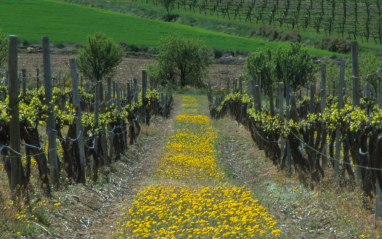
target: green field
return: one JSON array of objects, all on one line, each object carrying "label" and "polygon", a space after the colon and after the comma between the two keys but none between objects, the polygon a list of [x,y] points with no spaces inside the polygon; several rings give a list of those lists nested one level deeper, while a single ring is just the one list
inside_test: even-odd
[{"label": "green field", "polygon": [[[20,41],[40,42],[42,36],[49,36],[52,43],[69,43],[74,42],[83,43],[88,35],[100,31],[111,37],[116,41],[124,41],[130,44],[145,46],[156,46],[160,38],[172,33],[186,37],[191,37],[204,40],[209,48],[251,51],[260,48],[268,47],[272,48],[288,46],[288,43],[278,42],[271,42],[240,37],[230,35],[188,26],[177,24],[125,15],[120,13],[107,11],[100,9],[49,0],[2,0],[0,3],[0,27],[6,34],[19,36]],[[329,56],[334,54],[330,52],[313,49],[309,49],[311,54],[321,56]]]}]

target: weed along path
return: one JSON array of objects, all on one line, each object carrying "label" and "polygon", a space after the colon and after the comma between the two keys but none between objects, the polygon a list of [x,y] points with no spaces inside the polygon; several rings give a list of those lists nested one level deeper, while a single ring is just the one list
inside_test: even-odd
[{"label": "weed along path", "polygon": [[113,234],[117,238],[271,238],[278,237],[280,233],[273,216],[269,215],[267,209],[258,203],[252,191],[246,187],[236,186],[231,183],[218,160],[219,153],[216,146],[217,136],[217,130],[211,126],[209,118],[203,115],[198,115],[199,103],[197,97],[184,96],[181,115],[175,116],[174,133],[164,148],[162,156],[158,163],[150,182],[147,186],[141,188],[130,204],[123,208],[122,217],[118,224],[118,230]]}]

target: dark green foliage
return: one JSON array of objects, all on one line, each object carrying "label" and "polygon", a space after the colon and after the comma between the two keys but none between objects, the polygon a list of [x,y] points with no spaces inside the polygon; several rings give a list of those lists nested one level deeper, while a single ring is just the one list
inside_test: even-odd
[{"label": "dark green foliage", "polygon": [[280,48],[275,52],[274,61],[275,67],[274,72],[279,82],[290,83],[293,90],[297,90],[301,86],[305,85],[308,81],[313,79],[313,75],[315,70],[311,55],[307,53],[307,50],[301,48],[301,44],[297,43],[291,43],[291,48],[285,49]]},{"label": "dark green foliage", "polygon": [[269,25],[260,25],[258,29],[257,35],[263,37],[264,37],[271,41],[279,40],[281,41],[300,42],[302,37],[299,31],[295,30],[292,30],[292,31],[288,33]]},{"label": "dark green foliage", "polygon": [[323,37],[322,40],[321,49],[328,50],[332,52],[345,53],[349,53],[351,49],[350,44],[350,42],[348,42],[344,39],[338,38],[334,38],[332,39],[328,37]]},{"label": "dark green foliage", "polygon": [[160,42],[159,53],[157,59],[156,74],[157,78],[177,85],[183,87],[187,85],[198,87],[204,86],[203,79],[207,74],[208,68],[212,62],[209,56],[205,43],[199,40],[183,38],[173,35],[162,39]]},{"label": "dark green foliage", "polygon": [[261,73],[261,84],[266,87],[270,86],[273,82],[274,81],[273,74],[272,69],[273,71],[273,66],[272,51],[269,49],[265,50],[261,50],[257,52],[255,52],[251,54],[246,58],[245,67],[246,70],[248,74],[254,78],[256,77],[258,71],[262,72]]},{"label": "dark green foliage", "polygon": [[88,40],[83,47],[79,49],[79,54],[77,58],[77,63],[79,70],[83,73],[85,77],[89,79],[98,81],[102,80],[106,76],[112,73],[113,69],[122,61],[122,49],[119,45],[115,43],[103,33],[97,33],[91,36],[88,36]]},{"label": "dark green foliage", "polygon": [[253,53],[246,58],[245,66],[247,73],[252,76],[255,76],[257,71],[261,71],[261,77],[262,85],[267,86],[271,85],[274,81],[289,83],[294,90],[296,90],[301,86],[305,85],[307,81],[313,79],[313,76],[315,69],[311,56],[307,52],[307,50],[301,48],[301,43],[291,43],[291,47],[286,49],[284,48],[279,48],[275,51],[268,50],[269,49]]},{"label": "dark green foliage", "polygon": [[162,0],[161,2],[162,6],[166,9],[167,13],[167,17],[169,21],[170,19],[170,10],[172,10],[173,9],[175,4],[175,0]]}]

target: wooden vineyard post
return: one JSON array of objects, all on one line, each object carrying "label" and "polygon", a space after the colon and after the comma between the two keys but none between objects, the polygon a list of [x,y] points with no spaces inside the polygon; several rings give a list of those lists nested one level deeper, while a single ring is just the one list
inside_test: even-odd
[{"label": "wooden vineyard post", "polygon": [[228,77],[227,82],[227,88],[226,91],[228,95],[230,92],[230,80]]},{"label": "wooden vineyard post", "polygon": [[257,107],[257,111],[260,112],[261,112],[261,95],[260,86],[258,85],[256,85],[255,90],[256,94],[256,98],[257,104],[256,102]]},{"label": "wooden vineyard post", "polygon": [[127,88],[126,101],[129,106],[131,103],[131,94],[130,83],[127,83]]},{"label": "wooden vineyard post", "polygon": [[120,83],[116,82],[116,92],[117,104],[117,108],[120,113],[122,110],[121,100],[121,96],[120,91],[119,84]]},{"label": "wooden vineyard post", "polygon": [[[286,123],[289,127],[290,117],[290,85],[288,82],[286,85]],[[287,162],[287,168],[288,176],[291,177],[291,154],[289,142],[288,140],[286,144]]]},{"label": "wooden vineyard post", "polygon": [[270,113],[273,118],[275,114],[274,108],[273,89],[272,85],[269,86],[269,91],[270,107]]},{"label": "wooden vineyard post", "polygon": [[233,90],[233,93],[236,93],[237,91],[237,79],[234,79],[233,82],[233,88],[232,86]]},{"label": "wooden vineyard post", "polygon": [[25,96],[26,94],[26,76],[27,78],[26,73],[26,69],[22,69],[22,95]]},{"label": "wooden vineyard post", "polygon": [[[112,147],[114,135],[112,131],[112,128],[110,124],[108,124],[107,127],[108,131],[107,134],[108,156],[111,162],[111,160],[113,157],[113,151]],[[111,77],[108,77],[107,80],[107,102],[107,106],[108,110],[111,110],[113,102],[112,99],[112,84]]]},{"label": "wooden vineyard post", "polygon": [[[278,95],[279,107],[279,111],[280,123],[283,124],[284,118],[284,107],[283,103],[284,93],[284,84],[281,82],[279,82],[279,89]],[[282,160],[283,160],[283,156],[285,152],[285,140],[282,136],[281,139],[281,151],[280,166],[283,167],[284,163]]]},{"label": "wooden vineyard post", "polygon": [[48,150],[49,166],[50,175],[53,185],[57,190],[59,186],[59,181],[58,160],[56,146],[56,132],[54,111],[53,96],[52,78],[51,69],[50,54],[49,37],[44,36],[46,37],[42,37],[43,48],[44,76],[45,93],[46,103],[48,107],[49,115],[47,122],[47,131],[49,143]]},{"label": "wooden vineyard post", "polygon": [[36,84],[37,90],[38,90],[40,86],[39,79],[39,68],[37,68],[36,71]]},{"label": "wooden vineyard post", "polygon": [[[352,70],[352,78],[351,76],[353,91],[353,108],[357,107],[360,103],[359,82],[359,75],[358,54],[358,43],[356,42],[351,42],[351,50]],[[356,164],[355,168],[356,174],[356,180],[359,187],[362,187],[362,170]]]},{"label": "wooden vineyard post", "polygon": [[8,72],[9,94],[9,109],[11,109],[10,114],[9,135],[10,133],[10,147],[14,150],[11,150],[10,155],[11,159],[10,186],[12,194],[12,198],[14,201],[19,194],[22,182],[22,167],[20,151],[20,134],[19,111],[19,85],[17,73],[18,69],[18,59],[17,52],[18,36],[9,36],[8,55]]},{"label": "wooden vineyard post", "polygon": [[80,169],[77,176],[77,182],[80,183],[86,183],[85,159],[84,142],[83,136],[82,115],[79,94],[78,81],[78,77],[75,59],[70,59],[70,71],[72,80],[73,100],[73,106],[76,112],[77,117],[76,128],[76,134],[78,138],[79,160],[80,163],[79,168]]},{"label": "wooden vineyard post", "polygon": [[[323,115],[324,112],[326,107],[326,64],[322,64],[321,67],[321,87],[320,85],[321,91],[321,114]],[[327,143],[325,138],[325,140],[321,160],[322,160],[321,165],[322,163],[322,169],[324,170],[326,166],[327,162],[327,156],[326,158],[327,152]],[[322,129],[324,132],[324,125],[322,122]],[[327,137],[327,135],[322,134],[323,137]]]},{"label": "wooden vineyard post", "polygon": [[142,70],[142,115],[144,120],[148,125],[149,121],[148,123],[145,107],[146,109],[145,103],[146,99],[147,85],[147,72],[144,70]]},{"label": "wooden vineyard post", "polygon": [[241,96],[243,92],[243,90],[242,84],[243,78],[241,77],[239,77],[239,91]]},{"label": "wooden vineyard post", "polygon": [[110,101],[112,97],[111,88],[111,79],[109,76],[107,79],[107,99],[106,99],[108,103],[108,108],[110,105]]},{"label": "wooden vineyard post", "polygon": [[113,100],[116,96],[116,83],[114,80],[112,83],[113,90],[112,88],[113,92],[112,90],[113,93],[112,94]]},{"label": "wooden vineyard post", "polygon": [[[334,163],[334,168],[333,170],[335,183],[338,184],[338,180],[340,164],[340,157],[341,145],[340,147],[341,141],[341,133],[339,129],[339,127],[337,127],[336,132],[336,141],[335,139],[336,145]],[[338,86],[338,111],[340,111],[343,107],[343,101],[345,82],[345,60],[341,60],[340,67],[340,78]]]},{"label": "wooden vineyard post", "polygon": [[[98,167],[99,166],[97,162],[99,157],[98,152],[98,143],[100,132],[95,132],[94,137],[94,143],[93,145],[94,149],[94,153],[91,158],[91,164],[92,179],[95,183],[97,179]],[[95,85],[94,100],[95,98],[94,105],[94,128],[97,129],[99,128],[99,112],[100,92],[100,87],[97,81],[96,81]]]},{"label": "wooden vineyard post", "polygon": [[[100,142],[101,140],[101,148],[103,153],[103,157],[101,163],[104,165],[108,165],[109,163],[107,148],[106,134],[105,130],[105,126],[104,124],[99,128],[101,128],[101,132],[99,133],[99,137],[101,137]],[[99,86],[99,90],[100,94],[99,98],[100,102],[103,102],[100,105],[100,112],[101,114],[105,113],[105,98],[103,89],[103,85],[102,81],[100,81],[98,82]]]},{"label": "wooden vineyard post", "polygon": [[133,86],[134,90],[134,103],[138,103],[139,88],[138,85],[138,79],[135,78],[133,81],[134,87]]},{"label": "wooden vineyard post", "polygon": [[284,111],[283,106],[283,102],[284,88],[284,84],[281,82],[279,82],[279,90],[278,94],[279,104],[279,113],[280,121],[282,122],[284,120],[284,116],[283,111]]},{"label": "wooden vineyard post", "polygon": [[[381,186],[379,183],[378,178],[376,181],[376,203],[375,201],[376,207],[376,211],[375,218],[376,216],[376,221],[382,218],[382,199]],[[379,107],[382,108],[382,76],[379,76]],[[381,63],[382,65],[382,61],[381,59]]]},{"label": "wooden vineyard post", "polygon": [[359,106],[360,102],[360,95],[359,78],[359,74],[358,55],[358,42],[351,42],[351,46],[352,66],[352,70],[353,96],[353,107]]}]

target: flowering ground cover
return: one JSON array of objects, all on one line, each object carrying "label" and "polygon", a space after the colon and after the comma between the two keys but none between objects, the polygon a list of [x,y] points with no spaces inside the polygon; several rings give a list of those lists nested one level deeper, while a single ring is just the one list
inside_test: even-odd
[{"label": "flowering ground cover", "polygon": [[114,235],[118,238],[273,238],[279,236],[280,230],[275,228],[276,222],[273,217],[268,214],[267,209],[260,205],[250,190],[244,187],[238,187],[232,186],[225,182],[225,176],[218,164],[214,144],[217,137],[217,131],[211,126],[208,117],[201,115],[193,115],[197,106],[197,100],[192,97],[183,97],[183,114],[176,117],[176,131],[164,149],[164,153],[154,177],[158,183],[143,188],[136,196],[129,208],[124,208],[118,231]]}]

